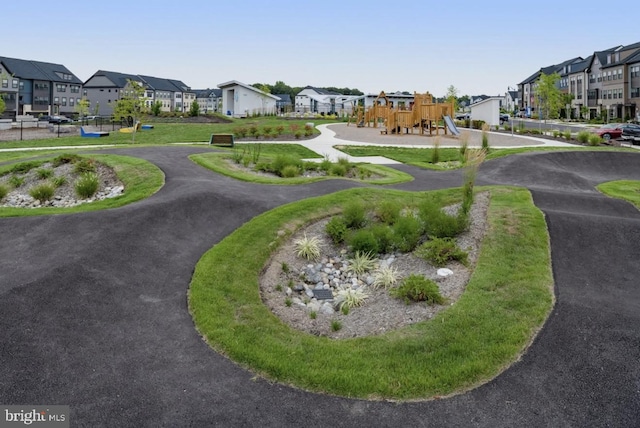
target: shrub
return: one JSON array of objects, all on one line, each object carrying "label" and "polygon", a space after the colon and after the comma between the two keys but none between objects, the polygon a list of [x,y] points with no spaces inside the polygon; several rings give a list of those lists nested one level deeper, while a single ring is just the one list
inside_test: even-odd
[{"label": "shrub", "polygon": [[386,224],[391,224],[395,223],[400,216],[401,208],[400,204],[394,201],[386,200],[380,203],[376,210],[376,215],[378,219],[382,222]]},{"label": "shrub", "polygon": [[354,289],[348,285],[343,287],[338,290],[334,299],[334,306],[341,310],[345,306],[350,309],[356,307],[362,306],[367,298],[369,297],[362,287]]},{"label": "shrub", "polygon": [[555,128],[552,132],[553,137],[557,138],[561,135],[561,131],[556,129]]},{"label": "shrub", "polygon": [[23,162],[13,166],[9,171],[10,173],[17,174],[23,174],[29,172],[29,171],[42,165],[43,161],[30,161],[28,162]]},{"label": "shrub", "polygon": [[17,188],[21,186],[24,182],[25,178],[16,175],[12,175],[8,180],[9,184],[15,188]]},{"label": "shrub", "polygon": [[53,167],[57,167],[62,165],[65,164],[72,164],[77,162],[82,158],[78,155],[74,154],[61,154],[53,159],[52,162]]},{"label": "shrub", "polygon": [[32,187],[29,191],[30,196],[42,203],[49,200],[53,197],[54,193],[54,187],[48,183],[44,183],[39,185]]},{"label": "shrub", "polygon": [[378,253],[388,253],[392,251],[394,246],[394,238],[392,229],[388,225],[380,224],[374,224],[370,229],[377,243]]},{"label": "shrub", "polygon": [[313,133],[313,127],[310,125],[305,125],[304,130],[304,135],[307,137],[311,136]]},{"label": "shrub", "polygon": [[344,165],[340,164],[332,164],[329,171],[329,174],[333,176],[338,176],[342,177],[346,176],[347,172],[347,168]]},{"label": "shrub", "polygon": [[4,185],[1,185],[0,183],[0,200],[1,200],[6,197],[6,196],[9,192],[8,188]]},{"label": "shrub", "polygon": [[96,171],[96,168],[94,160],[92,159],[81,158],[81,159],[75,162],[74,165],[74,172],[77,174],[82,174]]},{"label": "shrub", "polygon": [[283,168],[281,172],[281,176],[285,178],[292,178],[298,176],[300,173],[300,169],[296,166],[292,165],[288,165]]},{"label": "shrub", "polygon": [[372,173],[368,168],[364,167],[358,167],[357,170],[358,176],[360,180],[364,180],[371,177]]},{"label": "shrub", "polygon": [[345,206],[342,216],[344,221],[347,228],[351,228],[356,229],[364,227],[367,223],[367,219],[364,204],[358,201],[352,201]]},{"label": "shrub", "polygon": [[43,180],[52,177],[54,172],[53,169],[47,168],[40,168],[36,170],[36,174],[38,178]]},{"label": "shrub", "polygon": [[444,297],[440,294],[439,288],[435,282],[422,276],[423,275],[412,274],[404,280],[400,286],[396,288],[393,288],[389,291],[391,296],[404,299],[407,304],[412,301],[424,301],[431,305],[432,304],[443,304],[445,301]]},{"label": "shrub", "polygon": [[441,207],[431,200],[427,200],[420,205],[419,214],[422,221],[423,221],[425,233],[430,237],[437,237],[441,238],[446,237],[454,237],[464,230],[465,224],[462,224],[458,217],[449,215],[442,210]]},{"label": "shrub", "polygon": [[275,128],[276,135],[279,136],[284,132],[285,127],[282,125],[277,125]]},{"label": "shrub", "polygon": [[596,134],[590,134],[588,138],[588,144],[591,146],[597,146],[603,141],[601,137]]},{"label": "shrub", "polygon": [[347,235],[348,229],[344,221],[341,217],[332,217],[329,221],[325,227],[325,231],[331,238],[334,243],[338,244],[343,243]]},{"label": "shrub", "polygon": [[266,125],[264,126],[263,127],[263,134],[266,136],[264,137],[269,137],[273,129],[271,126],[267,125]]},{"label": "shrub", "polygon": [[325,158],[320,162],[319,166],[320,170],[325,171],[323,172],[329,173],[333,164],[329,158],[327,157],[329,156],[325,156]]},{"label": "shrub", "polygon": [[571,131],[569,130],[567,130],[563,132],[563,137],[567,140],[571,140],[572,134],[571,136]]},{"label": "shrub", "polygon": [[398,277],[398,271],[394,268],[388,265],[384,265],[374,272],[372,286],[375,288],[388,288],[396,284]]},{"label": "shrub", "polygon": [[589,141],[590,134],[591,135],[592,135],[590,132],[586,131],[581,131],[577,134],[576,138],[579,143],[583,144],[587,144]]},{"label": "shrub", "polygon": [[488,152],[489,148],[489,135],[488,137],[489,125],[485,123],[482,126],[482,149]]},{"label": "shrub", "polygon": [[372,253],[364,253],[356,252],[353,258],[348,260],[348,264],[347,271],[352,272],[358,275],[366,272],[371,270],[375,267],[376,259]]},{"label": "shrub", "polygon": [[422,225],[419,219],[412,216],[401,216],[392,227],[393,231],[394,246],[399,250],[403,252],[410,252],[418,245],[422,235]]},{"label": "shrub", "polygon": [[236,137],[240,138],[244,138],[246,137],[248,133],[248,129],[247,128],[243,126],[239,126],[239,127],[234,128],[233,132]]},{"label": "shrub", "polygon": [[321,240],[317,236],[307,237],[306,232],[303,237],[294,241],[294,245],[296,246],[297,255],[304,258],[308,260],[317,260],[320,256],[320,252]]},{"label": "shrub", "polygon": [[277,155],[274,159],[271,164],[271,168],[273,172],[280,176],[282,176],[283,171],[285,167],[290,166],[294,166],[299,169],[303,168],[302,167],[302,161],[299,159],[291,155],[284,155],[280,154],[282,155]]},{"label": "shrub", "polygon": [[97,174],[91,172],[87,172],[82,174],[75,184],[75,190],[77,195],[82,198],[86,199],[90,198],[97,192],[99,185],[99,179]]},{"label": "shrub", "polygon": [[254,124],[255,125],[251,125],[248,130],[249,134],[255,138],[258,137],[260,132],[259,131],[258,127]]},{"label": "shrub", "polygon": [[[331,323],[331,330],[335,332],[339,331],[342,327],[342,323],[338,320],[332,320]],[[348,312],[348,307],[346,306],[342,307],[345,308],[347,308],[347,314]],[[343,313],[344,313],[344,309],[343,309]]]},{"label": "shrub", "polygon": [[467,266],[468,260],[468,254],[457,246],[456,242],[451,238],[433,238],[420,246],[417,251],[418,255],[430,262],[435,266],[444,266],[450,261],[456,260]]},{"label": "shrub", "polygon": [[353,252],[358,253],[364,253],[377,254],[379,251],[378,241],[370,229],[360,229],[351,235],[349,239],[349,244]]},{"label": "shrub", "polygon": [[290,132],[295,134],[299,129],[300,128],[299,124],[293,123],[289,125]]},{"label": "shrub", "polygon": [[66,184],[67,180],[65,176],[57,176],[52,179],[52,183],[56,188]]}]

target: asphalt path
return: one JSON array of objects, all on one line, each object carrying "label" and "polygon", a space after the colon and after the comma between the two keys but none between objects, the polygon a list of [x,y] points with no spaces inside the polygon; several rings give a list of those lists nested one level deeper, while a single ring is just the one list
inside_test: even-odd
[{"label": "asphalt path", "polygon": [[[187,290],[195,265],[203,253],[248,220],[281,204],[356,186],[352,181],[330,180],[301,186],[273,186],[240,182],[206,170],[188,161],[187,155],[211,149],[187,147],[134,148],[110,151],[147,159],[163,170],[167,183],[151,198],[117,209],[77,214],[0,219],[0,404],[62,404],[71,406],[71,426],[111,427],[206,426],[237,427],[354,427],[480,426],[485,427],[544,426],[638,426],[640,410],[640,213],[630,204],[605,197],[593,188],[600,182],[621,178],[640,180],[640,153],[572,152],[523,154],[484,162],[476,184],[511,184],[530,188],[536,205],[544,211],[549,227],[557,303],[548,321],[523,358],[490,382],[464,394],[438,400],[400,403],[364,401],[306,392],[293,387],[267,382],[210,349],[197,333],[187,307]],[[417,179],[392,188],[422,190],[461,186],[461,171],[435,172],[397,164]]]}]

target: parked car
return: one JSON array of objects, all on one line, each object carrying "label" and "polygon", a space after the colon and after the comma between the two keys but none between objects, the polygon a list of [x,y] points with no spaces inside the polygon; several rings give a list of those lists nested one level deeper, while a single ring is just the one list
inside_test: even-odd
[{"label": "parked car", "polygon": [[458,113],[460,114],[456,114],[455,119],[458,120],[465,120],[470,119],[470,114],[468,113]]},{"label": "parked car", "polygon": [[620,138],[622,133],[622,128],[623,124],[617,123],[611,123],[602,126],[591,131],[601,137],[604,141],[608,141],[612,139],[614,140]]},{"label": "parked car", "polygon": [[640,125],[637,125],[628,123],[621,125],[622,129],[621,138],[625,140],[628,140],[632,142],[632,144],[640,144]]},{"label": "parked car", "polygon": [[54,123],[58,124],[63,123],[71,123],[72,121],[71,119],[66,117],[67,116],[56,115],[54,116],[52,116],[48,119],[49,123]]},{"label": "parked car", "polygon": [[500,116],[500,122],[508,122],[510,120],[510,116],[509,114],[501,113]]}]

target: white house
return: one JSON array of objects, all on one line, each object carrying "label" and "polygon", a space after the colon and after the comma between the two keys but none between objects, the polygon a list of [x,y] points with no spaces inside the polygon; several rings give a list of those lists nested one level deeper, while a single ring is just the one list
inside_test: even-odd
[{"label": "white house", "polygon": [[485,99],[471,104],[471,120],[481,120],[492,126],[500,124],[500,110],[502,99],[502,97],[489,97]]},{"label": "white house", "polygon": [[339,113],[342,108],[350,108],[350,104],[344,95],[311,86],[307,86],[295,96],[295,111],[298,113],[308,113],[306,112],[325,114],[330,114]]},{"label": "white house", "polygon": [[252,86],[234,80],[216,85],[222,90],[222,109],[224,114],[234,117],[247,117],[255,115],[271,115],[276,113],[276,102],[281,99],[271,94],[262,91]]}]

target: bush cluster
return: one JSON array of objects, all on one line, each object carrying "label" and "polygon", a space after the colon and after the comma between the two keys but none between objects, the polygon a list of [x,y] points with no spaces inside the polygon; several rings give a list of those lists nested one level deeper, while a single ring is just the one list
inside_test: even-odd
[{"label": "bush cluster", "polygon": [[453,238],[465,230],[468,224],[464,217],[448,215],[434,200],[426,200],[417,207],[404,208],[394,201],[385,201],[381,203],[374,209],[368,210],[362,202],[356,201],[349,202],[344,206],[341,215],[331,218],[325,227],[325,231],[335,244],[347,244],[353,253],[385,254],[393,251],[410,252],[414,250],[422,243],[431,238]]},{"label": "bush cluster", "polygon": [[392,288],[390,291],[391,296],[398,298],[404,299],[406,303],[424,301],[430,304],[443,304],[446,300],[440,293],[438,286],[435,282],[421,275],[413,274],[403,280],[400,286],[396,288]]}]

